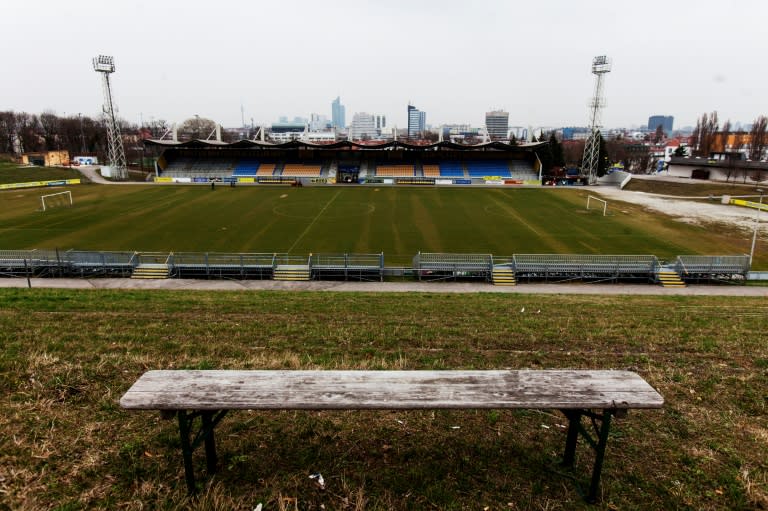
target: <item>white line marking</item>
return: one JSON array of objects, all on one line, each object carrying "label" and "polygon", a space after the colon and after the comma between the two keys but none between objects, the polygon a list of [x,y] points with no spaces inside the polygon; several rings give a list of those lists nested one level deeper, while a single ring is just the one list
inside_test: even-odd
[{"label": "white line marking", "polygon": [[291,253],[294,248],[309,231],[316,222],[325,211],[335,200],[341,192],[343,190],[338,190],[336,194],[331,198],[321,210],[312,221],[305,229],[297,238],[293,244],[287,251],[287,253]]}]

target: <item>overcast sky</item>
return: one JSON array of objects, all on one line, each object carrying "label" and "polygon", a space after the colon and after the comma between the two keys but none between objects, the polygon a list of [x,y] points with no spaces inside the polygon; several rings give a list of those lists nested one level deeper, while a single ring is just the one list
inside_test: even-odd
[{"label": "overcast sky", "polygon": [[595,84],[590,65],[594,56],[605,55],[612,59],[612,71],[606,76],[603,125],[610,127],[640,126],[653,114],[675,115],[675,128],[693,124],[702,113],[717,110],[721,120],[748,123],[768,110],[768,3],[764,0],[637,1],[509,0],[268,1],[18,0],[0,6],[0,46],[3,50],[3,72],[0,81],[0,110],[97,116],[103,103],[100,79],[90,60],[98,54],[114,55],[113,96],[121,116],[134,123],[158,118],[177,123],[196,114],[232,127],[241,125],[241,104],[247,123],[271,123],[281,116],[330,115],[330,102],[338,95],[346,107],[348,124],[356,111],[388,115],[389,124],[405,127],[408,101],[426,113],[427,124],[460,123],[482,125],[485,111],[498,107],[510,112],[510,125],[559,127],[588,124],[588,102]]}]

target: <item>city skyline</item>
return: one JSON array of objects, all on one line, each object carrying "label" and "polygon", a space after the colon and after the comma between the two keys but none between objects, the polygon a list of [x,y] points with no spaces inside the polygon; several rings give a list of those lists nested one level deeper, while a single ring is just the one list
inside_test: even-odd
[{"label": "city skyline", "polygon": [[[594,83],[589,64],[595,55],[608,55],[614,68],[605,79],[605,128],[642,126],[656,112],[674,116],[676,127],[691,126],[705,112],[717,111],[721,120],[747,124],[768,111],[768,74],[754,63],[764,45],[761,24],[768,14],[768,5],[754,0],[730,4],[686,1],[669,3],[651,0],[637,7],[598,1],[586,6],[551,0],[532,5],[495,1],[474,5],[453,1],[412,4],[399,0],[385,4],[341,1],[330,6],[298,0],[288,9],[269,4],[240,6],[235,17],[233,9],[214,9],[198,0],[106,5],[90,0],[61,3],[50,0],[32,0],[6,5],[0,23],[0,42],[6,49],[6,79],[0,82],[0,110],[97,116],[102,106],[99,82],[90,60],[101,53],[115,57],[114,98],[120,116],[133,124],[158,119],[176,123],[199,114],[232,128],[243,123],[267,124],[281,116],[309,116],[314,112],[331,118],[330,101],[339,96],[348,112],[380,112],[388,117],[389,126],[407,127],[406,106],[410,101],[429,114],[430,125],[466,123],[481,127],[490,106],[508,111],[511,126],[585,126],[588,122],[588,103]],[[396,28],[406,22],[419,29],[409,32],[407,49],[397,43]],[[659,26],[649,38],[648,26]]]}]

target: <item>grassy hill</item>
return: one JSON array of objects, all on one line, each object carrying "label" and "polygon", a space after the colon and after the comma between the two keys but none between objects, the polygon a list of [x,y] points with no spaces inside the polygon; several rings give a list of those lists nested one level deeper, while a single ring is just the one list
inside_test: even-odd
[{"label": "grassy hill", "polygon": [[15,163],[6,161],[0,161],[0,184],[53,180],[76,179],[83,179],[83,175],[75,169],[52,167],[21,166]]},{"label": "grassy hill", "polygon": [[[768,468],[766,462],[768,351],[764,338],[768,315],[764,298],[467,294],[394,294],[0,289],[0,396],[4,405],[0,420],[0,509],[192,509],[205,510],[254,509],[260,501],[269,509],[419,510],[424,509],[563,510],[764,509],[768,506]],[[186,497],[176,421],[161,420],[156,412],[125,412],[118,408],[119,398],[143,371],[160,368],[309,369],[615,368],[637,371],[666,398],[663,410],[632,411],[628,417],[614,420],[604,468],[601,502],[595,507],[582,504],[573,482],[556,467],[564,445],[564,418],[558,411],[284,412],[231,412],[216,429],[220,471],[196,502]],[[591,466],[591,453],[581,444],[576,465],[585,473]],[[320,493],[307,475],[321,471],[328,489]],[[195,456],[200,476],[205,461]]]}]

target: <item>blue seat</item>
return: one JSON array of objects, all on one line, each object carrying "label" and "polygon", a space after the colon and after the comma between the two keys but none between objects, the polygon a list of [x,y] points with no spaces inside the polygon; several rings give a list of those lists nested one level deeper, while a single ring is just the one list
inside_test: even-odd
[{"label": "blue seat", "polygon": [[506,162],[468,162],[466,163],[468,171],[470,177],[475,178],[481,178],[491,176],[506,178],[511,177],[511,172]]},{"label": "blue seat", "polygon": [[462,164],[457,162],[439,162],[440,176],[443,177],[465,177],[464,169]]},{"label": "blue seat", "polygon": [[233,176],[256,176],[258,170],[260,165],[260,162],[256,160],[240,160],[236,166],[233,171]]}]

